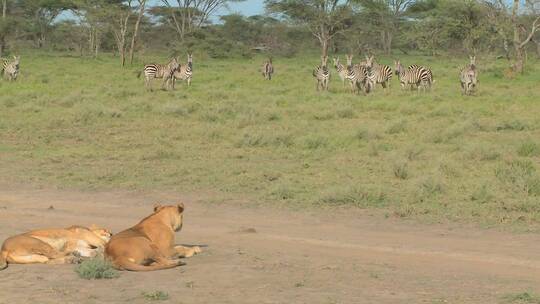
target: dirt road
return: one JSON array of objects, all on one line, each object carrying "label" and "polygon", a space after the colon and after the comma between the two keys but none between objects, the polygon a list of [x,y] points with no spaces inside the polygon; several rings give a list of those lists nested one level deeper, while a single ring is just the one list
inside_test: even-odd
[{"label": "dirt road", "polygon": [[[203,254],[186,260],[187,265],[175,269],[148,273],[123,272],[118,279],[90,281],[80,279],[73,271],[74,265],[11,265],[0,273],[0,303],[148,303],[141,293],[160,290],[169,293],[169,299],[160,303],[457,303],[498,303],[505,294],[540,291],[540,235],[517,235],[493,231],[415,224],[358,211],[343,211],[297,212],[279,209],[251,208],[236,204],[208,204],[190,196],[183,196],[186,205],[185,226],[177,236],[178,243],[207,245]],[[105,226],[117,232],[136,223],[150,212],[155,201],[174,202],[179,197],[169,194],[122,192],[78,192],[26,189],[10,186],[0,186],[0,242],[10,235],[37,228],[68,226],[72,224],[96,224]]]}]

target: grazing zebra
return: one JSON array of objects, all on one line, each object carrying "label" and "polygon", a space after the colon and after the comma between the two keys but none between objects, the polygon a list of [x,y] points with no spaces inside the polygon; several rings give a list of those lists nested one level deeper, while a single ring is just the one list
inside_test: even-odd
[{"label": "grazing zebra", "polygon": [[321,65],[317,66],[313,71],[313,75],[316,79],[317,80],[317,84],[316,88],[318,92],[320,90],[327,91],[328,91],[328,86],[330,77],[330,73],[327,67],[327,61],[328,57],[326,56],[322,56],[321,59]]},{"label": "grazing zebra", "polygon": [[399,79],[402,89],[409,85],[411,89],[416,88],[422,85],[425,91],[424,84],[429,83],[432,78],[431,74],[426,68],[419,66],[411,66],[406,70],[402,65],[398,59],[395,63],[395,72]]},{"label": "grazing zebra", "polygon": [[335,58],[333,58],[334,66],[336,69],[341,80],[342,80],[343,86],[345,86],[345,82],[347,79],[348,72],[346,66],[340,63],[339,57]]},{"label": "grazing zebra", "polygon": [[348,53],[347,58],[347,74],[346,78],[349,80],[351,88],[352,93],[358,92],[361,90],[366,94],[372,90],[374,85],[372,81],[369,76],[370,74],[369,69],[364,63],[352,65],[352,61],[353,55]]},{"label": "grazing zebra", "polygon": [[273,72],[274,72],[272,61],[272,58],[270,57],[269,56],[268,60],[263,63],[262,70],[262,74],[266,80],[271,80]]},{"label": "grazing zebra", "polygon": [[19,72],[20,66],[19,68],[20,60],[20,56],[13,56],[13,61],[10,61],[6,59],[2,59],[2,65],[1,65],[3,72],[4,77],[8,79],[9,81],[13,81],[17,79]]},{"label": "grazing zebra", "polygon": [[460,80],[462,89],[462,93],[466,95],[470,95],[475,90],[477,82],[477,71],[475,63],[475,56],[469,56],[470,60],[470,64],[461,69],[460,74]]},{"label": "grazing zebra", "polygon": [[[162,78],[163,80],[161,88],[163,89],[165,85],[169,86],[169,83],[174,73],[180,66],[178,62],[177,58],[172,58],[166,65],[158,64],[146,64],[143,70],[145,78],[145,87],[151,91],[152,91],[151,83],[150,81],[154,78]],[[138,72],[138,76],[139,78],[142,72]]]},{"label": "grazing zebra", "polygon": [[192,85],[191,84],[192,77],[193,71],[193,58],[191,53],[188,53],[187,64],[185,65],[179,65],[179,66],[173,73],[172,78],[171,76],[172,82],[172,88],[174,89],[175,84],[176,80],[186,80],[188,86]]},{"label": "grazing zebra", "polygon": [[367,62],[367,66],[370,70],[370,78],[374,84],[381,84],[382,87],[385,88],[390,86],[392,75],[392,70],[389,66],[378,64],[374,59],[373,55],[368,58]]}]

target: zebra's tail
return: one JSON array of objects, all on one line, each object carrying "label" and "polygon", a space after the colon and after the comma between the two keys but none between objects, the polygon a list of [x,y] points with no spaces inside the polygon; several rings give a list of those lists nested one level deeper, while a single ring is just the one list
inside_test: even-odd
[{"label": "zebra's tail", "polygon": [[141,78],[140,77],[143,71],[138,71],[137,73],[136,71],[137,78]]},{"label": "zebra's tail", "polygon": [[315,71],[314,69],[312,73],[313,77],[317,77],[317,74],[316,69]]}]

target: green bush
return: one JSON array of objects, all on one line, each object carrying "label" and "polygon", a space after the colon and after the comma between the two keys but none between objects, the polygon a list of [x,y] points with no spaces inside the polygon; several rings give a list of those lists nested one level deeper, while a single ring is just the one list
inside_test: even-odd
[{"label": "green bush", "polygon": [[106,260],[101,257],[96,257],[84,261],[75,268],[75,271],[81,278],[90,280],[91,279],[110,279],[119,277],[119,273],[112,266],[110,262]]}]

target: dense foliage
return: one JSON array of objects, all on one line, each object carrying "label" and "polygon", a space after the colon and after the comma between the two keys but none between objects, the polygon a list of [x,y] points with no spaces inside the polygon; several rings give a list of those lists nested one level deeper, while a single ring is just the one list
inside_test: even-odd
[{"label": "dense foliage", "polygon": [[[487,51],[510,58],[515,37],[512,19],[512,1],[492,0],[356,0],[352,1],[322,0],[266,0],[267,14],[248,17],[236,14],[216,17],[218,9],[227,5],[225,0],[170,1],[120,0],[2,0],[2,18],[0,22],[0,53],[6,48],[12,53],[31,47],[70,51],[83,55],[99,56],[100,51],[111,51],[120,54],[124,63],[127,52],[141,53],[147,50],[173,52],[182,52],[186,49],[203,51],[215,58],[250,56],[256,51],[269,52],[276,55],[292,55],[297,52],[322,46],[323,52],[364,51],[376,50],[389,54],[398,50],[402,52],[419,51],[429,55],[444,51],[464,53],[478,51]],[[515,25],[521,40],[525,39],[526,47],[540,54],[540,28],[536,30],[531,26],[538,13],[539,0],[516,1],[520,4]],[[530,31],[534,34],[527,40]]]}]

